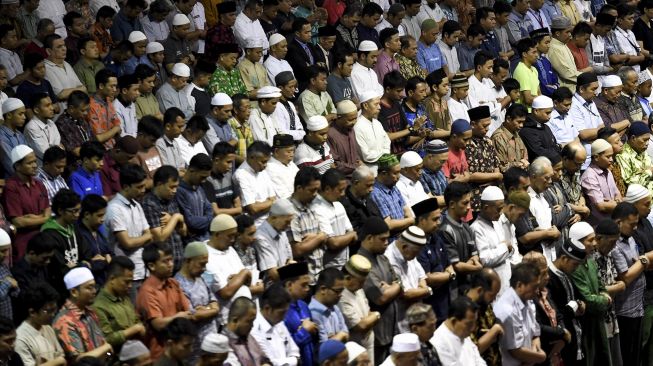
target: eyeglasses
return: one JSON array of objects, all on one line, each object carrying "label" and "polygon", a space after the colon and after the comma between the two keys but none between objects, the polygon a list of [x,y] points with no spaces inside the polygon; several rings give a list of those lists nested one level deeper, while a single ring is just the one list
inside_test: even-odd
[{"label": "eyeglasses", "polygon": [[65,211],[72,214],[79,214],[81,210],[80,208],[71,208],[63,210]]},{"label": "eyeglasses", "polygon": [[337,294],[342,294],[344,290],[344,288],[337,289],[331,288],[329,287],[328,289],[336,293]]}]

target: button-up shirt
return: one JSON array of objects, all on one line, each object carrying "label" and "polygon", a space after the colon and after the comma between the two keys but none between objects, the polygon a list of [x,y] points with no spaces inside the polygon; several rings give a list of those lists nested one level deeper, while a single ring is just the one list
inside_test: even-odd
[{"label": "button-up shirt", "polygon": [[484,267],[494,268],[501,281],[501,287],[498,296],[510,287],[511,267],[510,259],[511,253],[516,251],[516,247],[513,247],[512,251],[508,249],[508,244],[512,245],[510,236],[506,238],[502,225],[499,221],[491,222],[480,215],[470,226],[474,232],[480,260]]},{"label": "button-up shirt", "polygon": [[[146,230],[150,228],[140,203],[133,200],[129,200],[120,193],[119,193],[108,203],[104,225],[107,229],[110,243],[118,243],[115,235],[116,233],[126,231],[128,236],[133,238],[142,236]],[[141,280],[145,278],[145,265],[142,258],[143,247],[128,250],[117,245],[115,249],[117,255],[126,255],[135,263],[134,280]]]},{"label": "button-up shirt", "polygon": [[[574,123],[578,131],[580,132],[586,129],[594,129],[603,124],[601,117],[596,105],[593,101],[587,101],[578,94],[576,92],[572,100],[572,105],[569,111],[569,116]],[[587,154],[586,160],[581,169],[587,169],[590,163],[591,157],[591,141],[583,141]]]},{"label": "button-up shirt", "polygon": [[[142,203],[142,207],[148,224],[151,228],[163,228],[164,226],[161,222],[161,216],[163,212],[173,215],[176,213],[180,213],[180,209],[175,199],[169,200],[164,200],[155,195],[152,191],[144,196]],[[175,228],[171,233],[167,240],[161,242],[169,245],[172,250],[174,265],[174,271],[178,271],[180,269],[184,259],[184,248],[181,237]]]},{"label": "button-up shirt", "polygon": [[379,55],[374,69],[378,77],[379,84],[382,84],[385,75],[392,71],[399,71],[399,63],[395,60],[394,55],[390,57],[384,49]]},{"label": "button-up shirt", "polygon": [[383,218],[388,217],[395,220],[402,219],[405,217],[404,210],[406,203],[397,186],[389,187],[377,181],[376,181],[372,192],[370,196],[375,203],[376,203]]},{"label": "button-up shirt", "polygon": [[[304,130],[296,108],[293,102],[285,100],[279,100],[277,107],[272,114],[276,129],[281,133],[293,135],[294,141],[301,141],[307,133]],[[325,100],[325,105],[329,103],[330,99],[328,100],[320,97],[320,101]],[[334,113],[335,108],[328,113]],[[334,105],[332,101],[330,105]],[[325,114],[319,113],[319,114],[323,115]]]},{"label": "button-up shirt", "polygon": [[[327,201],[322,195],[318,195],[315,199],[315,211],[319,219],[324,222],[323,228],[325,233],[330,238],[345,235],[353,230],[352,226],[345,209],[343,205],[339,201],[331,202]],[[335,267],[342,268],[349,257],[348,246],[336,252],[327,249],[324,256],[324,264],[325,268]]]},{"label": "button-up shirt", "polygon": [[503,172],[509,168],[515,166],[519,166],[522,164],[522,160],[528,160],[528,156],[526,148],[521,138],[518,133],[512,133],[502,126],[493,133],[491,138],[495,148],[500,165],[500,170]]},{"label": "button-up shirt", "polygon": [[370,312],[370,307],[363,288],[353,292],[352,292],[345,288],[339,301],[338,306],[349,329],[350,339],[366,348],[371,357],[373,357],[374,351],[374,333],[371,329],[364,333],[358,332],[353,330]]},{"label": "button-up shirt", "polygon": [[[307,234],[313,234],[324,233],[327,231],[325,222],[320,221],[316,213],[316,209],[314,201],[305,205],[292,197],[289,200],[293,205],[297,213],[291,222],[290,226],[287,233],[292,246],[293,245],[302,241]],[[312,285],[317,279],[318,275],[324,268],[324,254],[325,250],[324,245],[320,245],[310,252],[305,255],[303,259],[308,263],[309,273],[312,277]],[[293,258],[296,260],[302,259],[300,258]]]},{"label": "button-up shirt", "polygon": [[446,64],[450,73],[456,73],[460,71],[460,64],[457,49],[455,45],[451,46],[447,45],[441,38],[436,42],[446,62]]},{"label": "button-up shirt", "polygon": [[522,362],[514,358],[509,351],[521,348],[532,349],[532,339],[540,336],[540,327],[535,317],[534,305],[532,300],[524,301],[520,298],[512,287],[505,291],[503,295],[497,300],[493,307],[496,317],[503,325],[505,335],[500,339],[500,343],[503,365],[508,366],[520,366]]},{"label": "button-up shirt", "polygon": [[519,13],[514,9],[509,16],[507,25],[508,31],[508,35],[510,44],[514,45],[520,40],[524,38],[528,38],[530,32],[534,30],[534,27],[529,18],[525,14],[523,15]]},{"label": "button-up shirt", "polygon": [[325,91],[321,92],[318,94],[307,89],[299,95],[299,112],[304,120],[307,121],[310,117],[317,116],[325,116],[336,112],[335,106],[329,94]]},{"label": "button-up shirt", "polygon": [[276,126],[277,124],[273,114],[269,114],[263,113],[260,109],[256,108],[252,109],[250,117],[248,121],[251,127],[254,140],[267,142],[271,147],[273,144],[273,136],[280,133]]},{"label": "button-up shirt", "polygon": [[166,136],[164,135],[156,141],[155,145],[158,151],[163,165],[170,165],[178,169],[185,168],[186,163],[182,157],[181,150],[178,139],[171,140]]},{"label": "button-up shirt", "polygon": [[265,354],[274,366],[293,366],[297,365],[300,358],[300,354],[299,349],[292,338],[288,330],[282,322],[272,325],[260,313],[255,320],[251,333],[258,343]]},{"label": "button-up shirt", "polygon": [[318,325],[319,335],[319,342],[322,343],[324,342],[334,335],[340,332],[348,333],[348,329],[341,311],[339,307],[336,306],[328,307],[321,303],[314,297],[313,297],[309,305],[313,321]]},{"label": "button-up shirt", "polygon": [[362,161],[368,164],[374,164],[384,154],[390,153],[390,148],[391,142],[386,132],[380,122],[376,119],[370,120],[364,116],[359,116],[357,121],[353,128],[356,136],[356,140],[360,157]]},{"label": "button-up shirt", "polygon": [[[243,162],[236,170],[234,174],[234,184],[237,185],[240,195],[242,208],[245,208],[254,203],[266,201],[269,197],[275,197],[275,191],[270,177],[267,171],[256,172],[247,162]],[[256,225],[259,226],[268,216],[267,212],[254,215]]]},{"label": "button-up shirt", "polygon": [[184,161],[184,165],[187,166],[190,164],[190,160],[197,154],[208,154],[208,153],[201,141],[199,141],[193,144],[187,140],[185,136],[181,135],[174,140],[179,148],[179,150],[181,159]]},{"label": "button-up shirt", "polygon": [[440,362],[444,365],[486,366],[486,362],[482,359],[477,346],[469,336],[462,339],[450,330],[446,323],[442,323],[434,333],[429,343],[435,346]]},{"label": "button-up shirt", "polygon": [[136,313],[132,300],[128,297],[119,297],[112,295],[103,287],[99,292],[95,299],[92,307],[98,317],[100,325],[108,343],[115,347],[119,347],[127,340],[123,331],[140,322],[139,317]]},{"label": "button-up shirt", "polygon": [[289,71],[294,74],[292,68],[288,62],[284,59],[278,59],[272,55],[271,55],[265,60],[264,64],[268,77],[270,85],[276,86],[275,77],[280,73],[284,71]]},{"label": "button-up shirt", "polygon": [[629,120],[628,110],[621,105],[616,101],[612,102],[608,100],[602,93],[593,100],[598,110],[600,115],[603,122],[606,127],[610,127],[612,124],[620,122],[625,120]]},{"label": "button-up shirt", "polygon": [[270,269],[284,266],[287,262],[293,259],[292,252],[286,231],[278,232],[266,219],[258,228],[256,232],[256,239],[255,245],[258,262],[258,268],[262,271],[266,271]]},{"label": "button-up shirt", "polygon": [[291,196],[294,190],[294,178],[299,169],[295,163],[291,160],[288,164],[284,164],[272,156],[267,165],[266,170],[271,180],[276,197],[281,198],[287,198]]},{"label": "button-up shirt", "polygon": [[188,230],[188,241],[200,241],[207,240],[209,236],[209,226],[213,216],[213,211],[204,191],[201,186],[192,186],[182,180],[179,185],[175,198],[179,207],[179,211],[183,214]]},{"label": "button-up shirt", "polygon": [[233,27],[234,35],[239,45],[244,49],[248,39],[253,38],[261,39],[263,42],[263,51],[266,55],[269,48],[269,43],[264,31],[259,20],[251,20],[246,14],[241,12],[237,17]]},{"label": "button-up shirt", "polygon": [[136,118],[136,112],[135,103],[130,103],[126,105],[117,98],[113,102],[114,107],[117,115],[120,121],[121,127],[121,137],[128,135],[136,137],[137,133],[137,129],[138,121]]},{"label": "button-up shirt", "polygon": [[423,186],[419,179],[415,181],[401,174],[398,181],[397,181],[396,185],[405,201],[408,206],[411,206],[430,197],[427,195]]},{"label": "button-up shirt", "polygon": [[[108,97],[105,101],[95,96],[90,99],[89,110],[86,118],[91,128],[93,134],[96,135],[104,133],[115,127],[120,125],[120,120],[117,115],[113,103],[109,102]],[[104,142],[105,148],[109,149],[113,147],[115,143],[114,138],[111,138]]]},{"label": "button-up shirt", "polygon": [[573,141],[579,137],[579,132],[574,121],[568,113],[564,114],[560,114],[559,110],[554,109],[552,112],[550,122],[549,120],[548,125],[555,137],[557,143],[561,145],[569,143]]},{"label": "button-up shirt", "polygon": [[10,177],[14,172],[13,165],[11,159],[11,152],[13,148],[19,145],[25,145],[27,144],[23,133],[18,130],[13,130],[4,124],[0,125],[0,157],[5,175],[4,177]]},{"label": "button-up shirt", "polygon": [[[644,294],[646,286],[646,279],[644,273],[640,273],[630,284],[626,286],[626,290],[618,294],[615,298],[615,308],[617,316],[633,318],[643,317],[644,313]],[[610,254],[618,275],[622,275],[626,273],[633,264],[638,261],[640,255],[638,245],[633,237],[620,237],[615,247]]]},{"label": "button-up shirt", "polygon": [[581,175],[581,184],[583,192],[588,199],[589,206],[591,210],[590,218],[592,223],[596,224],[602,219],[610,216],[600,212],[596,206],[600,203],[617,199],[621,199],[621,195],[616,185],[613,175],[609,170],[601,168],[594,164],[590,164],[587,170]]},{"label": "button-up shirt", "polygon": [[43,155],[48,148],[62,144],[61,143],[61,138],[58,130],[55,124],[52,120],[43,121],[37,117],[35,115],[27,124],[24,131],[27,144],[33,149],[40,165],[42,164]]},{"label": "button-up shirt", "polygon": [[72,151],[80,147],[85,142],[89,141],[92,137],[92,133],[87,122],[83,120],[74,118],[65,112],[54,122],[59,132],[61,140],[61,143],[67,151]]},{"label": "button-up shirt", "polygon": [[98,318],[94,311],[89,308],[81,309],[68,298],[53,320],[53,328],[68,359],[74,359],[79,355],[95,349],[101,346],[105,341],[102,331],[98,322]]},{"label": "button-up shirt", "polygon": [[24,366],[34,366],[39,364],[43,361],[51,361],[58,357],[63,356],[63,350],[57,338],[53,329],[50,325],[42,325],[39,330],[35,328],[27,321],[23,321],[20,326],[16,329],[16,337],[15,350],[20,356]]},{"label": "button-up shirt", "polygon": [[42,168],[39,168],[37,172],[36,179],[40,180],[44,185],[48,193],[48,198],[51,205],[52,199],[60,189],[68,189],[68,186],[62,175],[58,175],[57,177],[53,177],[49,174]]},{"label": "button-up shirt", "polygon": [[616,162],[620,168],[622,177],[625,184],[629,185],[634,183],[642,185],[652,191],[653,191],[653,180],[652,182],[653,173],[650,169],[652,164],[651,159],[645,150],[640,153],[636,152],[631,146],[630,143],[626,143],[620,153],[615,156]]},{"label": "button-up shirt", "polygon": [[575,90],[576,80],[580,73],[577,68],[575,63],[573,54],[567,45],[561,42],[557,38],[552,38],[550,48],[547,54],[550,61],[553,67],[560,79],[560,85],[568,87],[571,90]]}]

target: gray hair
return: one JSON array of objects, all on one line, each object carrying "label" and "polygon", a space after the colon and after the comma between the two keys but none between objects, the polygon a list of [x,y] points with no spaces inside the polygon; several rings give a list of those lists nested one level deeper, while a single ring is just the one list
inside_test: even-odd
[{"label": "gray hair", "polygon": [[362,165],[358,167],[352,172],[352,182],[359,181],[360,181],[365,178],[368,177],[372,176],[373,178],[377,177],[372,169],[365,165]]},{"label": "gray hair", "polygon": [[528,172],[531,177],[535,177],[539,176],[543,174],[545,168],[552,168],[552,164],[550,160],[543,156],[541,156],[537,158],[529,165]]},{"label": "gray hair", "polygon": [[618,70],[617,74],[623,83],[627,82],[628,75],[632,72],[636,74],[637,76],[637,73],[633,67],[629,66],[623,66]]}]

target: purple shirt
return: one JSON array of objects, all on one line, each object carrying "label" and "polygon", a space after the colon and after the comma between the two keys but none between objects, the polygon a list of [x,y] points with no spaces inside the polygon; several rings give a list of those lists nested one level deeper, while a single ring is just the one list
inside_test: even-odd
[{"label": "purple shirt", "polygon": [[383,79],[386,74],[394,70],[399,71],[399,65],[397,61],[392,57],[388,56],[386,52],[382,50],[379,54],[376,65],[375,64],[374,70],[377,74],[379,83],[383,86]]},{"label": "purple shirt", "polygon": [[599,212],[596,204],[612,200],[622,197],[617,187],[612,173],[606,169],[605,170],[592,163],[581,177],[581,186],[584,193],[589,198],[589,205],[591,209],[590,224],[596,224],[602,219],[607,218],[610,216]]}]

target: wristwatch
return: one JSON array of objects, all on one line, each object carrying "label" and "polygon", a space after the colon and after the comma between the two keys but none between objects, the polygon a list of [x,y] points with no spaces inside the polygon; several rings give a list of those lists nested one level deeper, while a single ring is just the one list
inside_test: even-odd
[{"label": "wristwatch", "polygon": [[649,259],[645,256],[643,255],[639,257],[639,261],[643,264],[641,265],[647,266],[649,263]]},{"label": "wristwatch", "polygon": [[429,285],[427,288],[428,292],[428,296],[432,296],[433,294],[433,290]]},{"label": "wristwatch", "polygon": [[450,273],[449,271],[449,280],[452,281],[456,279],[457,275],[455,271],[451,271]]}]

